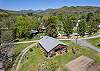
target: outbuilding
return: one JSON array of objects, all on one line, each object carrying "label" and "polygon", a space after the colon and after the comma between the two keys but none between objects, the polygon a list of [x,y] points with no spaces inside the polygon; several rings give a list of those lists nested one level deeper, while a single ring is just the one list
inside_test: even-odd
[{"label": "outbuilding", "polygon": [[31,38],[34,37],[32,38],[36,37],[36,36],[39,32],[36,30],[33,29],[27,33],[29,37],[30,35]]},{"label": "outbuilding", "polygon": [[46,55],[51,57],[51,56],[64,53],[65,52],[67,52],[67,48],[68,46],[64,43],[55,38],[50,37],[48,36],[44,36],[43,38],[39,40],[39,42],[38,46],[43,48],[45,53],[46,53]]},{"label": "outbuilding", "polygon": [[79,57],[74,60],[70,61],[67,65],[66,63],[66,66],[69,71],[95,71],[97,70],[93,70],[96,68],[92,68],[92,70],[89,70],[89,67],[90,69],[93,65],[95,61],[92,59],[88,57],[82,55],[82,56]]}]

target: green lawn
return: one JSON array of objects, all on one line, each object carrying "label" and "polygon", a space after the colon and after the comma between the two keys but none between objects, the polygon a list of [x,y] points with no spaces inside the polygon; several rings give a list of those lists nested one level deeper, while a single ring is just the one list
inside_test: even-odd
[{"label": "green lawn", "polygon": [[[95,60],[97,62],[95,63],[100,63],[100,54],[90,49],[83,47],[81,47],[74,45],[75,44],[70,41],[66,41],[67,44],[67,42],[72,46],[68,47],[68,52],[64,54],[52,57],[53,58],[49,58],[45,57],[45,56],[42,49],[35,47],[34,47],[29,51],[27,53],[24,57],[20,67],[20,70],[18,71],[56,71],[58,68],[62,70],[60,71],[63,71],[65,64],[66,64],[70,61],[82,55],[88,56],[89,57]],[[76,54],[73,54],[72,52],[72,48],[76,49],[76,51],[77,49]]]},{"label": "green lawn", "polygon": [[90,43],[99,48],[100,48],[100,46],[96,46],[99,44],[100,44],[100,37],[96,38],[93,38],[88,40]]}]

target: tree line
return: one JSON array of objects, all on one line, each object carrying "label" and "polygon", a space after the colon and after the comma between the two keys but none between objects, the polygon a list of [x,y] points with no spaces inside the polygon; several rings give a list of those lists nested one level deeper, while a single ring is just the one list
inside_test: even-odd
[{"label": "tree line", "polygon": [[[61,14],[57,15],[41,14],[29,14],[29,13],[26,15],[20,15],[5,13],[1,13],[0,16],[0,23],[1,27],[6,28],[8,28],[9,31],[10,29],[13,33],[13,37],[16,38],[30,38],[31,36],[29,35],[29,31],[33,30],[32,29],[36,30],[40,33],[46,33],[44,34],[52,37],[57,37],[58,33],[60,33],[64,32],[64,35],[65,33],[68,37],[69,36],[75,32],[75,29],[73,28],[77,27],[76,33],[77,32],[80,36],[84,36],[87,32],[88,35],[91,35],[97,32],[98,30],[98,26],[100,22],[100,18],[98,16],[99,14],[92,13],[80,14],[81,15],[77,14],[78,15],[72,14]],[[42,30],[44,26],[45,30]],[[79,22],[77,21],[80,20]],[[77,25],[78,23],[78,27]]]}]

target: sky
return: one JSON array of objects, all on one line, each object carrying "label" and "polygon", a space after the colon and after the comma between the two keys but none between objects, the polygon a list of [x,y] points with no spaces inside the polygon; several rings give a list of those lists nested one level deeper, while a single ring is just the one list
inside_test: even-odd
[{"label": "sky", "polygon": [[59,8],[65,6],[100,6],[100,0],[0,0],[0,7],[1,9],[14,10],[26,10],[30,9],[37,10],[44,10],[50,8]]}]

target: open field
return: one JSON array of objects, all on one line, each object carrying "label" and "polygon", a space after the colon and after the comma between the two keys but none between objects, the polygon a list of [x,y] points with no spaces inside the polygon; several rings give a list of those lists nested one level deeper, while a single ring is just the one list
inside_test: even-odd
[{"label": "open field", "polygon": [[100,48],[100,46],[96,46],[99,44],[100,44],[100,37],[96,38],[93,38],[88,40],[90,43],[99,48]]},{"label": "open field", "polygon": [[[44,52],[43,54],[43,49],[35,47],[34,47],[28,51],[26,55],[24,57],[20,66],[20,67],[19,71],[55,71],[59,70],[63,71],[65,64],[66,64],[70,61],[82,55],[84,55],[89,57],[95,60],[97,62],[95,63],[100,63],[100,57],[99,53],[96,52],[90,49],[84,47],[80,47],[76,45],[70,41],[64,41],[65,43],[69,43],[70,46],[68,48],[68,52],[64,54],[59,55],[49,58],[45,57]],[[72,48],[75,49],[75,54],[73,54],[72,49]]]}]

